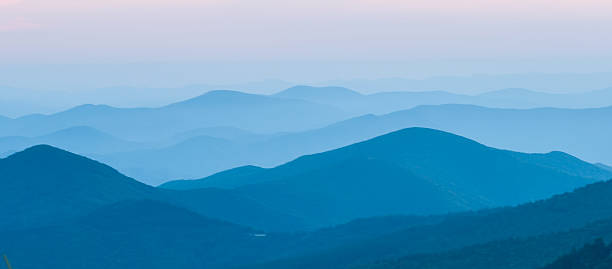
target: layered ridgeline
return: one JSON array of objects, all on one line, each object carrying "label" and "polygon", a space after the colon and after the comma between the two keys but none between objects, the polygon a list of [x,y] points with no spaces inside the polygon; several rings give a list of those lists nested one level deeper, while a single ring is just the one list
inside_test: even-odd
[{"label": "layered ridgeline", "polygon": [[494,149],[465,138],[437,130],[421,128],[409,128],[335,150],[303,157],[269,170],[251,166],[238,168],[198,180],[187,180],[168,182],[162,188],[179,189],[225,188],[266,205],[271,205],[280,210],[311,221],[316,226],[337,224],[356,218],[387,214],[439,214],[515,204],[542,199],[558,193],[562,193],[598,180],[612,178],[612,174],[608,171],[560,152],[545,154],[527,154]]},{"label": "layered ridgeline", "polygon": [[272,96],[284,98],[299,99],[329,105],[340,108],[346,111],[363,114],[368,113],[388,113],[400,110],[409,109],[421,105],[462,104],[466,104],[490,107],[524,109],[528,108],[547,107],[570,108],[585,108],[604,107],[612,105],[612,88],[572,94],[557,94],[540,92],[519,88],[511,88],[487,92],[475,95],[456,94],[443,91],[397,91],[381,92],[370,94],[362,94],[350,89],[342,87],[323,87],[297,86],[282,91]]},{"label": "layered ridgeline", "polygon": [[[602,176],[595,166],[580,161],[561,169],[559,159],[536,155],[526,155],[493,149],[451,134],[425,129],[409,129],[339,150],[302,158],[307,164],[288,164],[281,168],[266,170],[250,167],[222,174],[217,180],[238,175],[246,177],[228,185],[241,187],[223,190],[209,188],[179,191],[153,188],[137,182],[98,162],[48,146],[37,146],[0,160],[0,207],[5,214],[0,225],[0,251],[7,253],[20,268],[38,268],[42,265],[52,268],[163,268],[177,265],[183,268],[223,268],[261,264],[268,268],[339,268],[411,254],[440,252],[495,240],[544,234],[582,226],[592,221],[612,216],[611,183],[599,183],[549,200],[517,207],[441,216],[421,217],[390,217],[370,218],[316,231],[285,234],[273,232],[311,228],[316,225],[336,222],[347,217],[325,219],[337,209],[327,210],[330,200],[323,199],[316,205],[322,212],[318,215],[306,210],[298,204],[311,205],[330,190],[336,190],[336,196],[349,201],[358,196],[376,206],[353,205],[368,214],[381,215],[390,208],[397,209],[396,203],[430,203],[426,196],[409,197],[415,192],[405,189],[406,196],[400,197],[391,191],[392,203],[378,195],[389,187],[374,188],[374,184],[346,184],[365,181],[357,173],[328,177],[309,171],[301,178],[314,183],[301,194],[294,196],[273,194],[284,190],[276,186],[287,184],[292,188],[309,184],[294,185],[300,178],[300,167],[315,165],[325,168],[343,167],[356,161],[353,168],[364,169],[359,165],[384,164],[370,179],[380,185],[389,184],[398,188],[428,186],[420,183],[425,174],[421,169],[411,174],[391,175],[388,180],[380,176],[390,169],[405,171],[416,157],[412,154],[420,153],[425,161],[416,164],[427,169],[436,148],[449,147],[466,153],[451,170],[458,172],[456,166],[471,162],[467,157],[477,151],[494,152],[487,156],[499,165],[507,161],[513,164],[507,172],[513,176],[521,175],[511,171],[526,169],[538,176],[528,180],[513,179],[519,184],[538,187],[537,181],[555,185],[584,184]],[[250,193],[263,193],[257,189],[264,186],[272,186],[268,193],[287,205],[255,199]],[[256,179],[256,185],[247,176],[261,172],[270,173],[271,181]],[[557,179],[553,181],[538,171],[555,171]],[[451,199],[447,204],[457,204],[456,195],[435,195]],[[436,142],[424,143],[416,134],[434,138]],[[370,151],[370,146],[384,150],[389,159],[380,157],[381,151]],[[405,181],[417,181],[414,185],[398,184],[400,175]],[[436,168],[451,164],[437,159]],[[354,155],[355,159],[342,157],[347,151]],[[516,183],[505,183],[509,193]],[[404,139],[409,133],[414,141],[409,143]],[[287,180],[279,179],[281,171],[288,176]],[[384,146],[388,141],[394,141],[394,147]],[[446,159],[457,157],[450,152]],[[497,181],[512,179],[497,177]],[[328,155],[325,160],[317,158]]]},{"label": "layered ridgeline", "polygon": [[[219,137],[224,143],[212,143],[209,135],[195,137],[177,144],[159,149],[105,155],[98,158],[112,165],[121,171],[152,184],[159,184],[162,180],[196,178],[205,176],[241,165],[253,165],[267,167],[277,166],[303,155],[312,154],[345,146],[409,127],[429,127],[455,133],[494,147],[526,152],[546,152],[559,150],[592,162],[612,163],[612,156],[608,148],[612,148],[612,108],[586,109],[559,109],[549,108],[524,110],[487,108],[465,105],[443,105],[439,106],[426,106],[379,116],[368,115],[333,124],[323,128],[303,132],[266,136],[249,135],[247,140]],[[583,144],[579,141],[590,141]]]},{"label": "layered ridgeline", "polygon": [[438,129],[467,137],[491,146],[526,152],[546,152],[559,150],[593,162],[612,163],[612,156],[607,149],[612,147],[611,137],[612,133],[612,107],[585,109],[540,108],[536,109],[505,109],[481,107],[469,105],[440,105],[438,106],[423,106],[383,115],[367,115],[350,119],[319,129],[280,136],[265,142],[261,148],[270,149],[262,152],[265,159],[274,152],[285,154],[285,158],[295,158],[301,155],[310,154],[345,146],[409,127],[424,127]]},{"label": "layered ridgeline", "polygon": [[[200,192],[196,196],[214,207],[197,212],[187,209],[192,203],[179,204],[173,199],[149,194],[152,188],[142,188],[137,183],[138,195],[127,195],[128,199],[110,203],[99,200],[120,200],[124,197],[109,197],[99,194],[107,192],[117,194],[124,188],[131,189],[135,183],[120,176],[115,178],[111,169],[98,163],[57,149],[41,146],[10,157],[11,165],[17,165],[20,157],[28,164],[20,170],[32,169],[41,171],[33,175],[41,181],[46,179],[65,180],[75,184],[70,193],[63,185],[56,188],[58,195],[36,191],[33,195],[46,196],[43,203],[27,204],[33,197],[24,195],[40,182],[22,177],[17,178],[27,184],[10,190],[24,196],[2,196],[2,210],[6,212],[9,197],[16,204],[25,203],[29,210],[40,208],[53,213],[54,225],[46,227],[42,221],[35,224],[41,226],[23,230],[0,229],[0,251],[9,254],[13,263],[23,268],[38,268],[42,265],[52,268],[161,268],[176,266],[183,268],[230,268],[234,265],[249,268],[350,268],[354,266],[386,266],[377,268],[420,268],[432,261],[452,264],[452,258],[482,266],[465,268],[532,268],[550,263],[557,257],[598,237],[610,238],[612,225],[606,219],[612,218],[612,182],[596,183],[572,192],[534,203],[497,209],[430,217],[389,217],[365,219],[319,231],[285,234],[271,233],[218,220],[210,211],[217,208],[254,217],[266,218],[265,212],[255,210],[247,203],[227,208],[227,193],[217,193],[216,200],[213,193]],[[98,172],[94,173],[65,173],[37,164],[47,162],[51,157],[61,162],[54,162],[53,167],[69,167],[60,165],[66,157],[71,163]],[[98,206],[88,209],[83,208],[78,215],[57,206],[73,200],[73,209],[89,202],[76,193],[89,198],[94,197]],[[114,188],[98,186],[95,181],[113,182]],[[24,157],[33,156],[32,151],[52,152],[41,155],[41,159]],[[89,182],[93,188],[76,183],[74,177]],[[408,267],[403,263],[393,264],[404,261],[416,262],[414,267]],[[266,219],[272,223],[283,219],[275,216]],[[459,267],[433,267],[445,263],[429,264],[434,268],[463,268]],[[521,264],[528,267],[503,267],[506,265]],[[2,177],[3,186],[13,181]],[[10,219],[12,214],[25,211],[21,210],[5,214]],[[175,195],[184,196],[188,193],[176,191]],[[59,220],[58,214],[64,214],[64,220]],[[507,259],[494,259],[503,254]],[[78,163],[72,158],[78,158],[84,163]],[[21,214],[20,219],[31,218]]]},{"label": "layered ridgeline", "polygon": [[298,131],[321,127],[346,118],[350,115],[334,107],[302,100],[278,98],[269,96],[249,94],[232,91],[212,91],[203,95],[184,101],[157,108],[119,108],[102,105],[83,105],[61,112],[49,115],[31,115],[11,120],[6,120],[0,127],[0,136],[38,136],[64,129],[77,126],[89,126],[104,132],[126,139],[134,141],[147,141],[161,139],[183,132],[206,127],[229,126],[259,132]]},{"label": "layered ridgeline", "polygon": [[61,223],[67,220],[84,214],[98,207],[130,199],[151,199],[166,202],[184,207],[207,216],[263,229],[280,230],[306,228],[305,221],[289,215],[278,212],[254,201],[223,190],[213,189],[186,191],[172,191],[153,188],[125,176],[108,166],[81,156],[49,146],[42,145],[33,147],[0,160],[0,207],[4,214],[0,221],[0,231]]},{"label": "layered ridgeline", "polygon": [[[612,136],[612,108],[565,109],[557,108],[513,109],[517,107],[532,107],[518,105],[506,106],[493,103],[466,102],[456,99],[445,99],[446,93],[413,93],[405,92],[365,95],[343,88],[324,88],[296,87],[271,96],[247,94],[229,91],[214,91],[186,101],[159,108],[143,108],[125,109],[102,106],[87,105],[51,115],[32,115],[16,119],[0,118],[0,157],[41,143],[54,145],[108,163],[126,175],[155,186],[170,179],[191,179],[210,175],[234,167],[246,165],[273,167],[305,155],[335,149],[408,127],[428,127],[455,133],[494,147],[526,152],[545,152],[560,150],[588,161],[612,164],[612,155],[608,150],[612,145],[608,137]],[[533,100],[532,95],[540,94],[517,90],[506,90],[487,94],[487,98]],[[606,97],[611,91],[603,90],[593,94],[600,97],[594,99],[608,102]],[[459,103],[512,108],[508,109],[479,107],[470,105],[443,105],[447,103]],[[379,113],[397,111],[389,114],[357,116],[364,113]],[[351,100],[359,100],[356,109],[351,108]],[[581,96],[568,96],[573,100],[581,100]],[[424,104],[433,104],[428,106],[411,107]],[[575,141],[589,141],[592,143],[580,143]]]},{"label": "layered ridgeline", "polygon": [[32,146],[42,144],[52,145],[61,148],[68,148],[72,151],[81,154],[106,154],[144,149],[149,147],[147,144],[128,141],[121,139],[87,126],[78,126],[60,130],[49,134],[33,137],[16,136],[0,137],[0,153],[14,151],[14,152],[21,151]]}]

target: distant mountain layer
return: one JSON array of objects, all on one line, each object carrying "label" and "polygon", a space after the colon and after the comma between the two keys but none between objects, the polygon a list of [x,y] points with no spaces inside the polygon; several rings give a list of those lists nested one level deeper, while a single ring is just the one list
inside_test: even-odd
[{"label": "distant mountain layer", "polygon": [[605,170],[612,171],[612,167],[609,166],[601,163],[596,163],[595,165]]},{"label": "distant mountain layer", "polygon": [[212,91],[198,97],[159,108],[118,108],[102,105],[85,105],[76,107],[66,111],[49,115],[31,115],[12,120],[0,126],[0,136],[37,136],[75,126],[89,126],[122,138],[137,141],[144,141],[162,139],[183,132],[205,127],[228,126],[259,132],[299,131],[323,126],[348,117],[351,115],[333,107],[296,99],[287,99],[229,91]]},{"label": "distant mountain layer", "polygon": [[327,225],[341,223],[355,218],[386,214],[436,214],[516,204],[545,198],[557,193],[562,193],[598,180],[612,178],[612,173],[562,153],[554,153],[543,155],[532,155],[489,148],[474,141],[448,133],[425,128],[409,128],[332,151],[301,157],[293,161],[271,169],[244,167],[231,170],[200,180],[170,182],[161,187],[178,189],[217,188],[232,188],[235,192],[265,204],[272,204],[286,212]]},{"label": "distant mountain layer", "polygon": [[[248,136],[244,138],[226,139],[218,143],[206,138],[188,140],[176,145],[167,146],[159,149],[92,156],[107,163],[125,173],[138,179],[153,184],[159,184],[169,179],[188,179],[199,178],[232,168],[248,165],[271,167],[290,161],[300,156],[322,152],[345,146],[409,127],[425,127],[438,129],[458,134],[490,146],[524,152],[541,152],[562,151],[592,162],[612,163],[612,154],[606,149],[612,147],[612,142],[608,137],[612,136],[612,107],[595,109],[556,109],[550,108],[525,110],[488,108],[466,105],[443,105],[439,106],[423,106],[380,116],[368,115],[354,118],[310,131],[272,135]],[[589,143],[579,143],[575,141],[589,141]]]},{"label": "distant mountain layer", "polygon": [[[526,152],[539,152],[562,151],[592,162],[612,163],[612,154],[606,149],[612,147],[612,142],[608,137],[612,136],[612,108],[586,109],[534,109],[524,110],[487,108],[465,105],[443,105],[439,106],[424,106],[379,116],[367,115],[336,123],[323,128],[303,132],[267,135],[261,135],[229,127],[215,127],[192,130],[158,142],[142,143],[129,142],[109,135],[95,135],[91,128],[79,127],[36,138],[10,137],[0,138],[0,154],[6,155],[32,145],[37,142],[55,145],[107,163],[124,173],[141,181],[156,185],[171,179],[188,179],[199,178],[232,168],[248,165],[271,167],[290,161],[303,155],[318,153],[345,146],[408,127],[430,127],[458,134],[494,147]],[[589,143],[579,143],[575,141],[589,141]],[[74,131],[90,129],[88,132]],[[572,128],[567,127],[571,122]]]},{"label": "distant mountain layer", "polygon": [[[489,108],[467,105],[441,105],[439,106],[422,106],[415,108],[378,116],[374,115],[361,116],[322,128],[305,132],[284,135],[268,141],[262,147],[270,150],[263,151],[261,159],[266,159],[267,152],[277,152],[286,154],[286,158],[296,158],[301,155],[315,153],[352,144],[394,131],[410,127],[425,127],[443,130],[473,139],[490,146],[525,152],[539,152],[562,151],[593,162],[612,163],[612,156],[607,149],[612,147],[612,141],[607,138],[612,136],[612,107],[593,109],[563,109],[547,108],[522,110]],[[258,164],[254,161],[248,164]]]},{"label": "distant mountain layer", "polygon": [[278,97],[300,99],[330,105],[349,111],[362,114],[369,113],[382,114],[411,108],[421,105],[466,104],[500,108],[520,108],[518,109],[545,107],[570,108],[590,108],[612,106],[612,88],[575,94],[555,94],[538,92],[517,88],[499,90],[476,95],[464,95],[441,91],[424,91],[420,92],[408,91],[388,91],[364,95],[350,89],[339,87],[324,87],[296,86],[280,92],[273,96]]},{"label": "distant mountain layer", "polygon": [[110,153],[144,149],[148,147],[145,143],[132,142],[120,139],[90,127],[84,126],[77,126],[61,130],[48,134],[36,137],[21,137],[17,136],[5,137],[0,138],[0,152],[15,151],[21,151],[29,147],[40,144],[47,144],[62,148],[68,148],[72,151],[82,154],[110,154]]},{"label": "distant mountain layer", "polygon": [[[213,91],[198,97],[159,108],[141,108],[125,109],[99,105],[85,105],[51,115],[32,115],[16,119],[0,118],[0,157],[40,143],[55,145],[108,163],[122,172],[141,181],[156,185],[171,179],[188,179],[204,177],[224,170],[246,165],[274,167],[303,155],[316,153],[348,145],[408,127],[428,127],[456,133],[495,147],[525,152],[563,151],[592,162],[612,163],[612,155],[606,150],[610,145],[612,110],[608,107],[592,109],[560,109],[556,108],[518,109],[545,106],[582,107],[607,105],[612,90],[602,90],[588,93],[568,95],[554,95],[519,89],[509,89],[473,96],[460,95],[443,92],[389,92],[366,95],[342,87],[319,87],[297,86],[272,95],[258,95],[229,91]],[[60,133],[85,126],[112,137],[115,141],[93,135],[89,132],[65,134],[60,143],[51,139],[39,139],[53,133]],[[511,108],[505,109],[479,107],[470,105],[445,105],[449,103],[458,103]],[[580,106],[563,105],[564,100],[577,104],[583,102]],[[391,114],[357,116],[366,113],[389,113]],[[587,104],[585,100],[595,100],[600,103]],[[575,141],[593,141],[588,144]],[[568,121],[574,127],[568,128]]]}]

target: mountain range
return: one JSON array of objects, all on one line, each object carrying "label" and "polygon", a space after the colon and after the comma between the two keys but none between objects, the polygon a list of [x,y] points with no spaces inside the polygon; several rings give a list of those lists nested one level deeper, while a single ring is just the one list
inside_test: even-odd
[{"label": "mountain range", "polygon": [[206,189],[190,191],[174,191],[154,188],[127,177],[108,166],[81,156],[46,145],[39,145],[0,160],[0,181],[3,187],[0,191],[0,206],[6,214],[0,221],[0,230],[4,230],[57,224],[76,217],[99,207],[126,200],[151,199],[181,206],[206,216],[263,229],[279,230],[290,229],[305,229],[305,221],[262,205],[252,200],[232,194],[228,191],[216,189]]},{"label": "mountain range", "polygon": [[[100,105],[85,105],[52,115],[32,115],[14,119],[0,118],[0,156],[6,156],[37,144],[51,144],[108,163],[123,173],[149,184],[159,184],[167,180],[198,178],[243,165],[274,167],[303,155],[312,154],[348,145],[408,127],[428,127],[456,133],[495,147],[525,152],[563,151],[589,161],[610,164],[612,157],[607,150],[609,146],[611,107],[580,109],[543,108],[527,109],[513,108],[549,105],[539,101],[571,100],[577,103],[593,100],[606,103],[610,90],[602,90],[583,94],[563,95],[547,94],[518,89],[510,89],[473,96],[452,94],[444,92],[390,92],[365,95],[342,87],[318,87],[297,86],[272,95],[258,95],[229,91],[213,91],[198,97],[158,108],[118,108]],[[504,107],[504,101],[510,109],[490,108],[468,105],[443,105],[447,103],[471,103]],[[575,142],[583,140],[593,141],[597,147]],[[388,114],[358,116],[364,113],[380,113],[394,111]],[[564,106],[561,101],[555,101],[555,106]],[[573,127],[567,128],[569,121]]]},{"label": "mountain range", "polygon": [[301,100],[276,98],[268,96],[249,94],[233,91],[212,91],[200,96],[180,102],[157,108],[119,108],[102,105],[83,105],[58,113],[47,115],[30,115],[11,120],[0,126],[0,136],[38,136],[76,126],[88,126],[124,139],[141,142],[160,140],[184,132],[206,127],[229,126],[259,132],[301,131],[323,126],[345,118],[349,115],[337,108]]},{"label": "mountain range", "polygon": [[[598,180],[612,177],[607,171],[559,152],[533,155],[494,149],[455,135],[430,129],[410,128],[329,152],[304,157],[273,169],[245,167],[209,178],[221,183],[227,179],[230,183],[223,189],[197,187],[192,190],[170,190],[151,187],[137,182],[98,162],[49,146],[37,146],[0,160],[0,206],[5,216],[0,224],[0,251],[9,255],[13,264],[25,268],[37,268],[44,264],[49,268],[122,268],[131,267],[161,268],[178,265],[183,268],[347,268],[354,266],[384,268],[420,268],[469,261],[468,265],[480,264],[502,269],[508,259],[490,259],[508,250],[525,249],[511,257],[524,260],[528,269],[543,266],[598,236],[608,238],[607,219],[612,217],[612,183]],[[374,217],[391,213],[380,205],[410,204],[417,206],[448,198],[447,204],[457,204],[462,184],[484,184],[476,190],[499,198],[500,203],[522,196],[530,199],[543,199],[557,188],[556,194],[593,182],[598,182],[552,198],[515,206],[460,212],[435,216],[400,216]],[[318,230],[312,223],[330,223],[343,221],[325,214],[342,209],[326,203],[325,192],[333,189],[340,200],[331,200],[341,206],[359,195],[371,205],[352,200],[352,208],[345,208],[355,219],[360,215],[369,217]],[[425,178],[431,187],[446,183],[446,193],[422,193]],[[300,195],[281,193],[301,186],[305,188]],[[416,189],[404,189],[405,196],[393,196],[403,185]],[[533,258],[544,246],[549,246],[545,255],[538,259]],[[277,198],[265,201],[257,198],[257,192]],[[313,201],[318,202],[313,210],[302,210]],[[322,211],[318,222],[313,216],[316,210]],[[345,166],[359,170],[349,175]],[[383,176],[397,171],[413,173]],[[487,185],[486,180],[496,182],[500,187]],[[444,155],[435,154],[440,149],[448,149]],[[389,197],[381,197],[382,191],[389,191]],[[349,214],[337,212],[346,219]],[[367,183],[368,178],[379,185]],[[466,197],[475,194],[464,192]]]},{"label": "mountain range", "polygon": [[612,191],[612,182],[608,181],[593,184],[569,193],[554,196],[548,199],[512,207],[506,207],[469,213],[448,215],[441,222],[427,225],[419,225],[371,239],[314,253],[243,267],[252,269],[259,268],[324,268],[375,268],[380,269],[403,268],[521,268],[525,269],[542,267],[560,256],[597,238],[612,239],[612,202],[609,198]]},{"label": "mountain range", "polygon": [[516,204],[545,198],[554,194],[570,191],[577,187],[612,177],[611,173],[565,154],[557,152],[534,155],[506,151],[490,148],[471,140],[448,133],[424,128],[408,128],[335,150],[301,157],[293,161],[271,169],[252,167],[242,167],[199,180],[176,181],[163,184],[161,188],[188,189],[211,188],[229,188],[240,194],[264,204],[272,204],[297,216],[315,221],[321,225],[332,225],[362,217],[393,214],[412,214],[423,215],[481,209],[482,208]]},{"label": "mountain range", "polygon": [[12,136],[0,138],[0,152],[11,152],[21,151],[34,145],[42,144],[46,144],[61,148],[69,148],[70,150],[80,154],[110,154],[110,153],[144,149],[148,147],[146,143],[132,142],[121,139],[87,126],[75,126],[48,134],[40,136],[34,137]]},{"label": "mountain range", "polygon": [[339,87],[326,87],[296,86],[277,93],[273,96],[282,98],[299,99],[332,106],[358,114],[384,114],[407,109],[422,105],[465,104],[489,107],[524,109],[545,107],[568,108],[591,108],[612,106],[612,88],[585,92],[583,93],[561,94],[538,92],[520,88],[513,88],[497,90],[474,95],[457,94],[443,91],[398,91],[380,92],[369,94],[363,94],[347,88]]},{"label": "mountain range", "polygon": [[[468,105],[442,105],[438,106],[425,106],[378,116],[368,115],[354,118],[317,129],[301,132],[264,136],[246,141],[224,139],[221,143],[207,143],[210,139],[198,138],[161,149],[112,154],[95,157],[112,165],[121,171],[146,182],[156,184],[172,178],[197,178],[242,165],[253,165],[265,167],[273,167],[302,156],[330,150],[366,140],[391,132],[410,127],[425,127],[438,129],[458,134],[494,147],[524,152],[541,152],[562,151],[592,162],[612,163],[612,156],[608,150],[612,145],[608,137],[612,136],[612,107],[595,109],[530,109],[526,110],[486,108]],[[589,141],[598,146],[594,147],[575,141]],[[216,151],[214,147],[223,147]]]}]

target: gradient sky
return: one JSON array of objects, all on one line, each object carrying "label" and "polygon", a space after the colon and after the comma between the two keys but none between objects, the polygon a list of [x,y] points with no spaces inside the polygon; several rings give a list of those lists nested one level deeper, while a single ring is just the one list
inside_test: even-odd
[{"label": "gradient sky", "polygon": [[296,61],[304,60],[339,61],[404,61],[418,59],[556,59],[612,58],[612,2],[605,0],[500,0],[496,1],[474,0],[320,0],[298,1],[266,0],[255,1],[239,0],[9,0],[0,0],[0,61],[7,63],[58,63],[164,61],[257,61],[261,60]]},{"label": "gradient sky", "polygon": [[394,77],[419,78],[444,75],[531,73],[577,73],[610,72],[612,67],[612,2],[607,0],[371,0],[76,0],[0,0],[0,86],[47,89],[108,87],[118,85],[160,87],[196,84],[232,84],[274,79],[305,83],[345,79],[372,79]]},{"label": "gradient sky", "polygon": [[[612,1],[604,0],[292,0],[0,0],[0,102],[26,108],[19,100],[36,105],[62,103],[51,98],[40,98],[42,90],[52,97],[56,91],[72,92],[119,86],[148,87],[181,87],[194,84],[220,85],[237,90],[270,92],[294,84],[330,85],[342,80],[392,78],[423,78],[446,75],[499,74],[528,73],[525,80],[484,79],[500,82],[486,88],[454,89],[465,92],[484,91],[507,87],[521,87],[549,91],[587,91],[612,86],[605,74],[612,70]],[[569,83],[555,83],[557,76],[532,77],[530,73],[600,73],[595,80],[589,74]],[[153,104],[197,93],[185,90],[162,92]],[[143,99],[142,94],[138,91],[116,97],[128,103]],[[10,111],[14,115],[48,110],[33,110]],[[357,90],[380,91],[389,89],[377,87],[362,89]],[[77,98],[69,104],[91,101]]]}]

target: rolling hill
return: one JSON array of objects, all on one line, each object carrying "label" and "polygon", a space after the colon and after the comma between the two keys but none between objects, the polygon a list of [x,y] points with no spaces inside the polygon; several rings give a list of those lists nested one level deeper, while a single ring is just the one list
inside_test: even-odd
[{"label": "rolling hill", "polygon": [[99,207],[126,200],[149,199],[165,202],[185,208],[206,216],[262,229],[271,230],[302,229],[306,227],[306,222],[295,217],[262,205],[250,199],[242,197],[225,190],[209,189],[186,191],[177,191],[158,189],[144,184],[127,177],[108,166],[81,156],[46,145],[39,145],[0,160],[0,207],[6,215],[0,219],[0,230],[16,229],[57,224],[87,213]]},{"label": "rolling hill", "polygon": [[612,107],[589,109],[560,109],[554,108],[524,109],[502,109],[481,107],[469,105],[442,105],[438,106],[420,106],[413,109],[399,111],[383,115],[368,115],[357,117],[318,129],[285,135],[264,143],[270,152],[280,152],[284,158],[296,158],[302,155],[315,153],[345,146],[409,127],[422,127],[438,129],[470,138],[490,146],[524,152],[539,152],[562,151],[591,162],[612,163],[612,155],[606,150],[612,146],[609,138],[612,134]]},{"label": "rolling hill", "polygon": [[[7,253],[20,268],[38,268],[43,263],[49,268],[118,268],[180,266],[184,268],[227,268],[233,266],[252,268],[342,268],[409,255],[424,255],[477,249],[491,242],[519,237],[529,241],[531,237],[548,235],[582,227],[596,221],[612,217],[612,182],[600,182],[546,200],[517,206],[437,216],[398,216],[368,218],[320,230],[297,232],[360,215],[383,215],[406,206],[397,203],[426,204],[428,199],[444,205],[458,204],[455,196],[431,187],[431,176],[437,176],[455,184],[472,182],[486,183],[486,179],[513,180],[500,185],[508,194],[507,198],[514,199],[513,188],[523,184],[534,186],[528,195],[543,193],[538,184],[562,186],[575,180],[592,182],[605,175],[593,166],[559,152],[546,155],[530,155],[494,149],[456,135],[429,129],[411,128],[330,152],[305,157],[273,169],[247,167],[217,175],[216,182],[224,182],[236,176],[245,178],[230,183],[227,190],[208,188],[179,191],[149,187],[124,176],[108,166],[50,146],[37,146],[0,160],[0,185],[9,187],[0,189],[0,206],[7,214],[0,226],[0,250]],[[478,172],[471,171],[475,166],[488,171],[504,170],[505,175],[481,178]],[[548,256],[551,261],[572,245],[560,245]],[[577,243],[591,238],[571,235]],[[450,149],[441,157],[434,153],[441,149]],[[467,177],[464,182],[452,177],[456,174]],[[331,191],[335,192],[336,200],[329,199]],[[439,167],[447,167],[448,171],[441,173]],[[294,230],[291,234],[273,232]],[[483,183],[480,191],[490,188]],[[587,227],[583,231],[598,231]],[[399,196],[407,193],[420,194]],[[551,240],[541,242],[564,242]]]},{"label": "rolling hill", "polygon": [[438,223],[413,227],[398,231],[375,238],[311,254],[243,267],[253,269],[300,268],[375,268],[379,269],[404,268],[537,268],[551,262],[556,258],[597,238],[602,237],[612,239],[612,200],[609,196],[612,192],[612,180],[589,185],[573,192],[555,196],[551,198],[514,207],[506,207],[461,214],[451,214]]},{"label": "rolling hill", "polygon": [[408,128],[359,143],[328,152],[301,157],[293,161],[271,169],[245,167],[232,170],[199,180],[170,182],[161,187],[181,189],[195,189],[205,187],[231,188],[235,192],[264,204],[273,205],[285,212],[311,220],[323,226],[341,223],[356,218],[389,214],[439,214],[515,204],[542,199],[558,193],[563,193],[596,181],[612,177],[608,171],[561,153],[531,155],[494,149],[465,138],[436,130],[420,128]]},{"label": "rolling hill", "polygon": [[[170,164],[183,156],[194,156],[192,152],[197,152],[197,144],[182,152],[170,146],[161,150],[159,154],[149,152],[141,154],[137,162],[129,158],[124,159],[121,153],[113,156],[94,156],[117,168],[121,171],[140,180],[149,180],[153,183],[171,179],[188,179],[199,178],[239,166],[249,165],[272,167],[285,163],[301,156],[327,151],[346,146],[409,127],[424,127],[437,129],[453,133],[473,139],[490,146],[522,152],[545,152],[562,151],[590,162],[612,163],[612,156],[606,148],[612,147],[609,137],[612,133],[612,107],[593,109],[559,109],[549,108],[524,110],[487,108],[467,105],[442,105],[440,106],[425,106],[378,116],[374,115],[367,115],[336,123],[322,128],[301,132],[272,135],[264,138],[245,141],[232,140],[230,149],[236,152],[223,158],[217,158],[217,153],[207,155],[204,149],[198,156],[200,165],[187,167],[178,162],[176,167],[171,165],[163,166],[164,171],[159,171],[159,166],[155,165],[160,159]],[[598,147],[590,146],[580,141],[590,141]],[[218,169],[212,169],[213,162]],[[152,157],[149,165],[149,153]],[[164,154],[171,151],[175,154]],[[187,163],[195,161],[189,159]],[[572,127],[568,127],[571,121]]]},{"label": "rolling hill", "polygon": [[47,268],[165,268],[171,267],[190,268],[224,268],[220,265],[239,264],[243,261],[253,260],[266,251],[266,245],[276,245],[267,241],[279,240],[271,237],[257,237],[261,232],[241,226],[204,217],[188,210],[152,200],[135,200],[119,202],[98,208],[90,213],[64,224],[50,227],[28,230],[21,232],[1,233],[3,239],[0,247],[11,257],[11,261],[17,268],[40,268],[43,264]]}]

